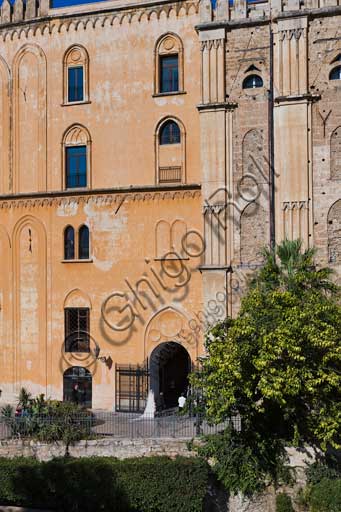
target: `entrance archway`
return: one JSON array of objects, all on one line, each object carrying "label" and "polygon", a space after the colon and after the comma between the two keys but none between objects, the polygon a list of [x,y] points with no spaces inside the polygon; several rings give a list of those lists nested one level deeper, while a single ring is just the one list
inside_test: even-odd
[{"label": "entrance archway", "polygon": [[92,375],[86,368],[76,366],[68,368],[64,373],[63,380],[63,401],[71,401],[88,408],[92,408]]},{"label": "entrance archway", "polygon": [[178,398],[182,393],[186,394],[188,386],[188,376],[191,369],[191,359],[186,349],[178,343],[174,342],[164,342],[157,346],[153,351],[150,357],[150,386],[154,393],[155,398],[157,405],[160,401],[160,392],[163,396],[164,407],[169,408],[176,407],[178,403]]}]

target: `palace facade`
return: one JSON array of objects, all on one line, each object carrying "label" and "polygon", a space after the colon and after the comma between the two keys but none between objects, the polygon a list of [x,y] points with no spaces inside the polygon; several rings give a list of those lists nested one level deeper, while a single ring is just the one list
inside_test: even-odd
[{"label": "palace facade", "polygon": [[330,265],[341,278],[341,0],[216,1],[118,0],[55,9],[45,0],[16,0],[13,5],[3,0],[0,21],[0,250],[2,265],[0,277],[0,366],[2,402],[14,402],[20,387],[57,399],[72,400],[77,383],[82,401],[93,408],[142,411],[149,387],[158,395],[162,391],[167,407],[175,405],[180,392],[186,392],[188,371],[204,355],[203,334],[206,325],[237,312],[247,273],[261,264],[260,247],[286,238],[302,238],[305,247],[316,246],[318,265]]}]

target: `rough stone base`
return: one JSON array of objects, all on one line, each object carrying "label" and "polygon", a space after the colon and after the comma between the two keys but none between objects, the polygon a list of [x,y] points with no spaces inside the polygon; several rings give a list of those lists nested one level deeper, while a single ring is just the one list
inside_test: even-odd
[{"label": "rough stone base", "polygon": [[[157,439],[127,439],[108,438],[104,439],[79,441],[69,448],[69,454],[74,457],[106,456],[115,457],[121,459],[136,457],[165,455],[170,457],[183,456],[194,456],[196,452],[190,452],[187,447],[188,440],[182,439],[163,438]],[[65,455],[65,444],[61,442],[57,442],[49,444],[26,440],[2,440],[0,443],[0,457],[34,457],[41,461],[45,461]]]}]

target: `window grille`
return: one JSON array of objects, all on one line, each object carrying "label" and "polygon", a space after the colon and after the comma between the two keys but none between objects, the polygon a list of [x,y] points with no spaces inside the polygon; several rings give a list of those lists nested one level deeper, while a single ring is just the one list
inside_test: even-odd
[{"label": "window grille", "polygon": [[89,308],[65,308],[65,352],[90,352],[90,321]]}]

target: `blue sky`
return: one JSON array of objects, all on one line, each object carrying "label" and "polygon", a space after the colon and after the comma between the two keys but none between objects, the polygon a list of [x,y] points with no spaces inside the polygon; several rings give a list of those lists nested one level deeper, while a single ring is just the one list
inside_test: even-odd
[{"label": "blue sky", "polygon": [[90,3],[101,2],[106,1],[104,0],[52,0],[52,7],[61,7],[75,5]]}]

